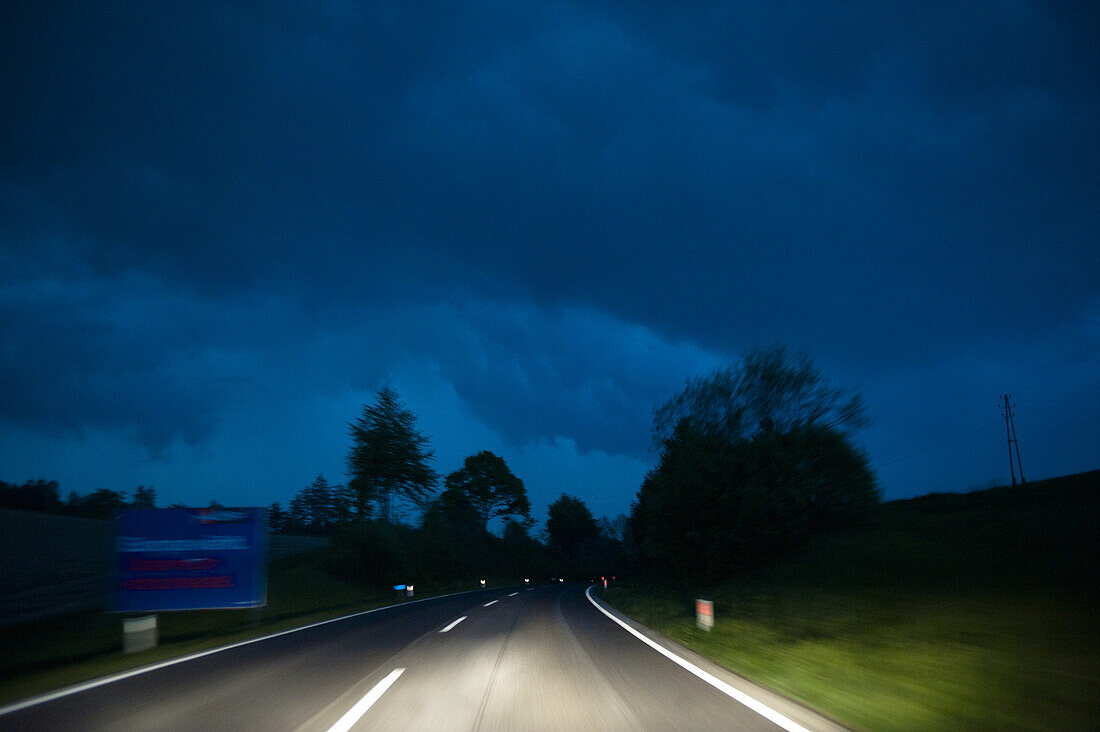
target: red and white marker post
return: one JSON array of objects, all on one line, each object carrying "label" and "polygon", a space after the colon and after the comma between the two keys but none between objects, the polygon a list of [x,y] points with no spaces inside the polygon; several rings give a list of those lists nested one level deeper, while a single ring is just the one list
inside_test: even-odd
[{"label": "red and white marker post", "polygon": [[713,601],[701,599],[696,599],[696,616],[697,626],[702,629],[709,631],[713,628],[714,622]]}]

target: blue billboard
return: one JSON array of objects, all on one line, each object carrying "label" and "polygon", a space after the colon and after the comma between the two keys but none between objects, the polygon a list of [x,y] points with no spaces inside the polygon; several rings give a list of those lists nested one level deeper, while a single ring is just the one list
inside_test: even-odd
[{"label": "blue billboard", "polygon": [[261,508],[182,508],[178,509],[130,509],[122,512],[117,523],[117,565],[116,610],[122,612],[241,608],[259,607],[266,604],[266,573],[267,531],[266,510]]}]

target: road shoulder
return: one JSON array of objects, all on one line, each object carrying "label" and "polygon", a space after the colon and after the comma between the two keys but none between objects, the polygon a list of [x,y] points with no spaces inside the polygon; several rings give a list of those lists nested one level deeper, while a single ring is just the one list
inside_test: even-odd
[{"label": "road shoulder", "polygon": [[648,627],[630,618],[590,592],[586,592],[587,597],[600,608],[654,643],[721,681],[809,730],[824,732],[846,732],[849,728],[821,713],[771,689],[750,680],[706,658],[686,647]]}]

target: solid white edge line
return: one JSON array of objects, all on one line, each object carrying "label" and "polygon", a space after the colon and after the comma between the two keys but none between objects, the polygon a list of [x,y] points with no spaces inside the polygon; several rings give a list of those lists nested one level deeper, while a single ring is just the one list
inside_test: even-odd
[{"label": "solid white edge line", "polygon": [[592,605],[611,620],[667,658],[713,687],[789,732],[810,732],[809,730],[759,701],[748,695],[677,655],[642,634],[600,606],[591,595],[592,584],[584,593]]},{"label": "solid white edge line", "polygon": [[396,668],[380,681],[330,728],[328,732],[347,732],[392,685],[403,672],[405,668]]},{"label": "solid white edge line", "polygon": [[483,607],[488,607],[492,605],[497,603],[499,600],[493,600],[484,604],[483,603]]},{"label": "solid white edge line", "polygon": [[461,622],[468,618],[465,615],[458,618],[439,631],[439,633],[444,633],[448,632],[456,626]]},{"label": "solid white edge line", "polygon": [[316,627],[345,620],[397,607],[410,605],[478,591],[469,590],[380,607],[318,622],[231,644],[183,656],[92,680],[32,697],[0,707],[0,716],[60,698],[163,668],[243,646],[264,641]]}]

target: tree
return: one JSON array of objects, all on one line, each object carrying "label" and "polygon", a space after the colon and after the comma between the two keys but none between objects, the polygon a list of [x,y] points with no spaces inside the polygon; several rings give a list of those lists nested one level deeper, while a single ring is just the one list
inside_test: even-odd
[{"label": "tree", "polygon": [[510,519],[505,523],[501,538],[507,543],[514,544],[524,544],[533,541],[529,534],[529,529],[532,522],[519,522]]},{"label": "tree", "polygon": [[[829,385],[803,354],[792,361],[781,347],[747,353],[739,367],[718,371],[706,379],[690,381],[684,391],[655,413],[655,439],[661,439],[661,456],[657,467],[646,476],[634,502],[629,525],[633,546],[645,564],[676,583],[693,579],[716,580],[798,544],[817,531],[862,520],[879,497],[866,457],[852,445],[848,429],[865,423],[859,396],[847,396]],[[674,417],[671,434],[662,433]]]},{"label": "tree", "polygon": [[782,345],[775,345],[769,348],[746,351],[740,364],[713,371],[709,376],[689,380],[683,390],[654,412],[653,423],[654,442],[659,446],[669,439],[682,420],[688,420],[695,431],[720,436],[729,441],[751,437],[757,432],[785,432],[804,426],[823,426],[842,431],[867,425],[861,397],[831,386],[805,353],[790,356]]},{"label": "tree", "polygon": [[550,547],[556,549],[572,559],[580,559],[588,557],[599,541],[600,533],[597,523],[587,506],[580,499],[563,493],[560,498],[548,506],[547,533]]},{"label": "tree", "polygon": [[427,560],[425,568],[428,574],[441,579],[472,578],[476,575],[483,577],[489,561],[488,535],[485,531],[481,515],[461,490],[447,488],[428,503],[423,515],[419,533],[420,539],[419,543]]},{"label": "tree", "polygon": [[28,480],[22,485],[0,482],[0,507],[24,510],[46,512],[60,512],[64,508],[59,495],[59,487],[57,481],[33,480]]},{"label": "tree", "polygon": [[328,481],[320,473],[306,488],[299,490],[290,503],[290,519],[295,525],[308,531],[318,533],[322,532],[335,522],[335,507],[332,502],[332,497]]},{"label": "tree", "polygon": [[313,533],[323,533],[346,517],[347,511],[344,505],[343,486],[330,486],[324,476],[319,474],[310,485],[300,490],[290,502],[288,522],[298,529]]},{"label": "tree", "polygon": [[133,492],[133,498],[130,504],[131,508],[156,508],[156,492],[153,486],[146,486],[142,485],[135,488]]},{"label": "tree", "polygon": [[621,538],[615,526],[607,516],[603,515],[600,519],[597,520],[597,525],[600,535],[607,540],[617,541]]},{"label": "tree", "polygon": [[125,496],[122,492],[101,488],[86,496],[80,496],[74,492],[70,496],[68,504],[70,512],[87,517],[101,519],[113,519],[126,505]]},{"label": "tree", "polygon": [[[463,491],[453,488],[447,488],[427,504],[422,520],[421,526],[429,533],[441,525],[446,525],[456,534],[466,539],[482,537],[485,533],[481,515]],[[461,549],[462,541],[455,543],[452,549]]]},{"label": "tree", "polygon": [[489,451],[482,451],[465,459],[463,468],[450,474],[445,481],[448,490],[457,490],[462,492],[479,513],[483,528],[487,529],[491,518],[521,516],[530,521],[530,504],[523,482],[512,473],[503,459]]},{"label": "tree", "polygon": [[614,532],[614,536],[620,540],[625,542],[628,535],[628,524],[629,520],[627,515],[620,513],[611,524]]},{"label": "tree", "polygon": [[336,484],[329,486],[330,503],[332,508],[333,522],[337,524],[342,524],[353,520],[356,515],[356,499],[355,492],[348,485]]},{"label": "tree", "polygon": [[402,406],[395,391],[389,388],[378,391],[376,404],[364,406],[363,413],[357,422],[349,425],[353,443],[347,460],[349,483],[355,497],[357,514],[361,519],[369,516],[373,505],[379,505],[383,520],[391,521],[394,498],[405,498],[420,506],[430,494],[437,480],[436,474],[429,465],[434,453],[427,447],[428,440],[415,429],[415,415]]},{"label": "tree", "polygon": [[754,491],[746,485],[745,472],[747,465],[739,445],[694,429],[684,420],[666,443],[657,467],[646,475],[632,506],[630,527],[636,548],[644,565],[674,583],[702,575],[723,576],[746,559],[746,547],[754,547],[759,542],[754,527],[760,513]]},{"label": "tree", "polygon": [[273,502],[268,509],[268,524],[270,532],[275,533],[284,533],[289,527],[289,517],[287,513],[278,502]]}]

